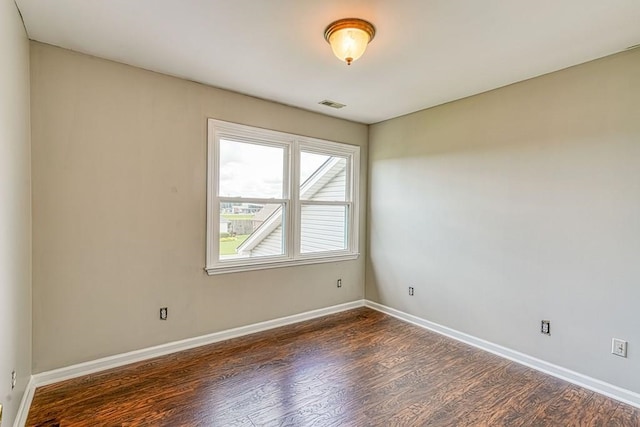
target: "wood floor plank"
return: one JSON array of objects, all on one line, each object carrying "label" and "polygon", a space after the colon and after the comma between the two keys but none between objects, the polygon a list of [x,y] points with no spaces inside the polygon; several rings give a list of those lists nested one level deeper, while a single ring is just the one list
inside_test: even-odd
[{"label": "wood floor plank", "polygon": [[367,308],[360,308],[309,321],[197,348],[38,388],[35,394],[27,422],[27,426],[230,426],[245,427],[268,426],[534,426],[637,426],[640,415],[636,409],[477,349]]},{"label": "wood floor plank", "polygon": [[552,377],[546,377],[542,382],[535,387],[521,389],[520,392],[501,401],[502,408],[494,413],[488,420],[491,425],[504,425],[517,426],[530,425],[533,421],[533,417],[540,406],[547,406],[554,399],[561,395],[570,384]]},{"label": "wood floor plank", "polygon": [[548,419],[564,419],[566,425],[573,423],[580,415],[583,411],[583,406],[581,403],[587,402],[592,398],[595,393],[590,391],[570,384],[562,393],[555,398],[550,400],[546,405],[540,405],[532,419],[528,424],[532,426],[545,426]]},{"label": "wood floor plank", "polygon": [[568,424],[577,427],[604,427],[606,426],[620,404],[619,402],[595,393],[583,406],[583,410],[578,413],[574,421]]},{"label": "wood floor plank", "polygon": [[478,388],[481,384],[490,380],[502,368],[511,362],[504,360],[498,360],[480,370],[476,367],[459,376],[440,387],[438,391],[427,398],[417,399],[410,399],[411,404],[398,413],[390,420],[390,424],[407,425],[427,425],[442,424],[451,420],[453,415],[461,412],[463,408],[471,403],[469,396],[470,391]]},{"label": "wood floor plank", "polygon": [[546,376],[527,368],[510,362],[503,368],[494,371],[492,376],[470,388],[461,395],[460,400],[443,405],[436,410],[431,425],[456,426],[463,426],[482,425],[499,411],[503,411],[508,408],[508,400],[528,390],[539,386]]},{"label": "wood floor plank", "polygon": [[607,426],[612,427],[620,427],[624,426],[635,427],[640,427],[640,409],[629,406],[630,405],[619,404],[616,409],[612,416],[608,421]]}]

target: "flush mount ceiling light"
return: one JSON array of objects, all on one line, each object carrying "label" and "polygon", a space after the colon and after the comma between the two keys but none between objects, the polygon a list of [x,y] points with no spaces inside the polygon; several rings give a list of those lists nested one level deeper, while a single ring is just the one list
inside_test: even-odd
[{"label": "flush mount ceiling light", "polygon": [[331,45],[333,52],[340,60],[344,61],[349,65],[363,55],[368,43],[375,37],[375,28],[370,22],[356,18],[346,18],[331,23],[326,29],[324,33],[325,40]]}]

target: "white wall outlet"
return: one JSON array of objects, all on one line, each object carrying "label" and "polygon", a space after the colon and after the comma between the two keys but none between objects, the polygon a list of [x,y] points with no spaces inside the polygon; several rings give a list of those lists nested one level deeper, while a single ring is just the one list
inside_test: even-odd
[{"label": "white wall outlet", "polygon": [[12,370],[11,381],[11,389],[13,390],[15,387],[17,383],[17,375],[15,369],[13,372]]},{"label": "white wall outlet", "polygon": [[340,288],[342,287],[342,279],[337,279],[337,287]]},{"label": "white wall outlet", "polygon": [[541,330],[540,328],[541,333],[546,335],[550,335],[550,320],[542,320],[541,323]]},{"label": "white wall outlet", "polygon": [[627,342],[621,339],[613,338],[612,341],[612,351],[611,349],[612,354],[622,357],[627,357]]},{"label": "white wall outlet", "polygon": [[160,320],[167,320],[168,316],[168,309],[167,307],[163,307],[161,308],[160,309]]}]

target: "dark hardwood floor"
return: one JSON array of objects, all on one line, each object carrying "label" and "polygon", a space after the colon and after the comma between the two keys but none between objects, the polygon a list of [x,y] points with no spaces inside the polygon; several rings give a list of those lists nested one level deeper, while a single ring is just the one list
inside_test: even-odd
[{"label": "dark hardwood floor", "polygon": [[367,308],[354,310],[194,349],[38,388],[32,404],[27,425],[33,426],[269,426],[640,426],[640,410],[404,322]]}]

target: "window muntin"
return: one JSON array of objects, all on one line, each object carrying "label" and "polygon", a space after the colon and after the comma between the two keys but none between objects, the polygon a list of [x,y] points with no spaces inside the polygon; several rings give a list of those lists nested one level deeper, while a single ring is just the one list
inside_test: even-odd
[{"label": "window muntin", "polygon": [[209,274],[358,258],[358,189],[359,147],[255,128],[209,119],[209,127],[207,241],[207,270]]}]

